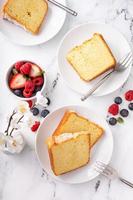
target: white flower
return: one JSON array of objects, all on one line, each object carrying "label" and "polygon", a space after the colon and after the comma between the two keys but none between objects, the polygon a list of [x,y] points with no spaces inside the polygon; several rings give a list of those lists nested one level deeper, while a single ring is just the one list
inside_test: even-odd
[{"label": "white flower", "polygon": [[42,95],[41,92],[38,92],[36,96],[37,98],[36,104],[39,105],[44,106],[42,107],[47,107],[48,105],[47,106],[48,101],[47,98]]},{"label": "white flower", "polygon": [[18,105],[17,110],[19,113],[24,114],[27,112],[29,112],[30,108],[29,109],[29,104],[25,101],[21,101]]},{"label": "white flower", "polygon": [[12,137],[10,136],[7,137],[7,151],[11,153],[20,153],[23,149],[25,144],[23,136],[19,133],[19,134],[16,135]]},{"label": "white flower", "polygon": [[31,112],[30,113],[26,113],[24,117],[24,120],[23,121],[26,126],[27,124],[27,127],[30,127],[35,123],[36,119]]}]

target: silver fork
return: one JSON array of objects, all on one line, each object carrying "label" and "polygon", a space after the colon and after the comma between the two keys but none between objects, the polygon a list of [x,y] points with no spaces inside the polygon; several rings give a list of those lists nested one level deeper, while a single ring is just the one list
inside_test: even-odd
[{"label": "silver fork", "polygon": [[95,84],[86,94],[81,97],[82,102],[83,101],[87,99],[93,92],[94,94],[94,90],[95,92],[97,88],[98,89],[111,75],[116,71],[119,72],[124,70],[130,66],[132,62],[132,52],[130,52],[119,61],[114,69],[106,75]]},{"label": "silver fork", "polygon": [[106,165],[103,163],[99,161],[98,160],[94,166],[94,169],[99,173],[110,179],[114,179],[118,178],[119,180],[132,188],[133,188],[133,183],[130,182],[119,176],[118,172],[113,168],[108,165]]}]

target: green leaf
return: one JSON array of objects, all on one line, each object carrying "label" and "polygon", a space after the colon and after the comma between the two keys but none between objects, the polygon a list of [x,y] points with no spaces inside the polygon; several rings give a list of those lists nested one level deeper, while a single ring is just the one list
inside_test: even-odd
[{"label": "green leaf", "polygon": [[124,123],[124,119],[120,117],[118,117],[117,120],[117,122],[121,124]]}]

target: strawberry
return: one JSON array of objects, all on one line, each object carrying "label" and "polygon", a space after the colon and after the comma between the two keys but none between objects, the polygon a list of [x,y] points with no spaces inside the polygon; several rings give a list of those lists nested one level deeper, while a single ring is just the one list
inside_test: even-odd
[{"label": "strawberry", "polygon": [[37,77],[32,80],[35,85],[35,86],[39,86],[43,85],[44,80],[42,76],[38,77]]},{"label": "strawberry", "polygon": [[19,89],[24,88],[26,80],[26,79],[22,74],[18,73],[18,74],[12,76],[12,77],[9,82],[9,87],[12,89]]},{"label": "strawberry", "polygon": [[125,99],[128,101],[132,101],[133,99],[133,90],[130,90],[126,92],[125,95]]},{"label": "strawberry", "polygon": [[25,63],[22,61],[15,63],[15,66],[14,66],[17,71],[20,71],[20,67]]},{"label": "strawberry", "polygon": [[113,115],[117,115],[119,111],[119,108],[118,104],[113,104],[109,107],[108,112],[111,113]]},{"label": "strawberry", "polygon": [[33,78],[38,76],[42,75],[42,71],[40,67],[34,64],[32,64],[30,74],[29,72],[29,76]]},{"label": "strawberry", "polygon": [[32,131],[34,132],[39,128],[40,124],[40,122],[39,121],[35,121],[35,123],[31,128]]},{"label": "strawberry", "polygon": [[30,91],[33,92],[35,88],[35,86],[34,82],[31,81],[31,80],[27,80],[29,81],[26,81],[25,85],[25,89],[26,91]]},{"label": "strawberry", "polygon": [[29,103],[29,108],[32,108],[33,107],[33,103],[32,100],[27,101],[28,105]]},{"label": "strawberry", "polygon": [[32,96],[32,92],[28,90],[24,89],[23,92],[23,96],[26,98],[30,98]]},{"label": "strawberry", "polygon": [[29,75],[31,70],[31,65],[32,67],[31,63],[28,63],[28,62],[24,64],[20,67],[20,72],[25,75]]}]

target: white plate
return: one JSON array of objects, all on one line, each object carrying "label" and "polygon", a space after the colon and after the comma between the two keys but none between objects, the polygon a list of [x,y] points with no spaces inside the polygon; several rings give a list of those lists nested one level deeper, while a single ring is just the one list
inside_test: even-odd
[{"label": "white plate", "polygon": [[[41,165],[48,174],[55,178],[59,181],[73,184],[86,182],[91,180],[100,174],[94,170],[94,165],[96,161],[101,161],[105,163],[106,164],[108,164],[111,158],[112,153],[113,149],[113,140],[111,131],[106,121],[100,116],[89,108],[81,106],[65,106],[67,107],[63,107],[56,110],[45,118],[38,131],[38,133],[36,139],[36,152]],[[91,158],[89,163],[85,166],[81,168],[65,174],[60,176],[55,176],[51,169],[47,147],[45,143],[46,140],[48,136],[52,135],[53,131],[55,130],[64,114],[67,110],[73,110],[80,114],[81,115],[97,123],[102,126],[105,130],[105,134],[104,135],[95,145],[91,151]]]},{"label": "white plate", "polygon": [[[7,21],[2,19],[0,19],[0,30],[3,34],[5,36],[11,41],[18,44],[23,45],[29,46],[32,45],[36,45],[47,42],[49,40],[55,36],[59,31],[63,25],[66,17],[66,12],[61,9],[50,3],[48,3],[49,9],[48,7],[48,12],[45,20],[41,27],[40,31],[38,35],[32,35],[31,33],[27,32],[22,28]],[[65,5],[66,5],[66,0],[57,0],[61,3]],[[1,0],[0,3],[0,9],[5,1],[5,0]]]},{"label": "white plate", "polygon": [[[110,25],[95,23],[87,23],[89,24],[84,24],[74,28],[67,33],[61,43],[58,53],[58,63],[60,71],[63,77],[63,78],[70,88],[81,94],[85,94],[103,75],[94,80],[89,83],[87,83],[81,79],[80,79],[78,75],[75,71],[66,60],[66,56],[69,50],[73,48],[74,46],[82,44],[83,41],[87,40],[92,37],[93,33],[97,32],[102,34],[112,51],[117,61],[119,60],[128,53],[131,49],[128,43],[122,34],[111,26]],[[94,95],[99,96],[106,95],[118,89],[127,79],[130,73],[131,67],[131,65],[129,68],[124,71],[120,73],[121,72],[114,73],[113,76],[106,81],[99,89],[95,91]]]}]

